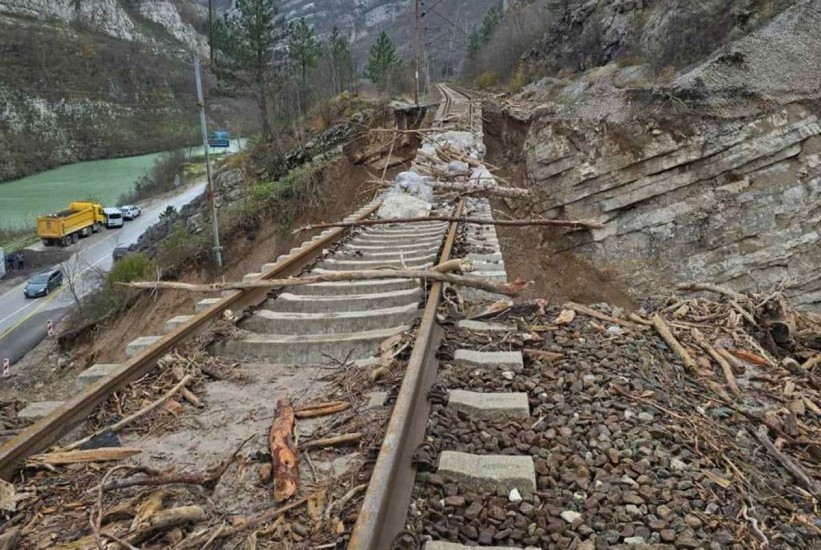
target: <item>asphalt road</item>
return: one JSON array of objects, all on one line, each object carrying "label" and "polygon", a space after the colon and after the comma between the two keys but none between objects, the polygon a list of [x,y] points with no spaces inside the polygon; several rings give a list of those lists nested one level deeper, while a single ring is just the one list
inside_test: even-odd
[{"label": "asphalt road", "polygon": [[[170,205],[178,210],[202,194],[206,183],[200,182],[186,188],[178,194],[153,200],[143,207],[142,215],[133,221],[127,221],[122,228],[106,229],[75,244],[73,256],[64,263],[64,270],[75,281],[74,288],[80,297],[93,291],[99,283],[99,273],[108,271],[113,263],[112,252],[117,245],[134,243],[146,229],[159,221],[160,214]],[[67,283],[44,298],[28,299],[23,296],[24,282],[0,296],[0,361],[7,358],[14,364],[46,337],[46,324],[50,319],[55,325],[76,305]]]}]

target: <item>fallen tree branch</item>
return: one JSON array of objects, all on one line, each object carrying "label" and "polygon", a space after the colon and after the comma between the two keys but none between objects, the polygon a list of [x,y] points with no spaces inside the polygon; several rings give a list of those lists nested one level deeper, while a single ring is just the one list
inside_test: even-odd
[{"label": "fallen tree branch", "polygon": [[743,398],[743,394],[737,385],[732,366],[717,350],[710,345],[698,329],[693,329],[691,333],[698,344],[706,352],[718,363],[721,368],[724,375],[727,386],[732,394],[739,398]]},{"label": "fallen tree branch", "polygon": [[759,428],[753,432],[758,440],[767,450],[799,483],[799,484],[818,500],[821,501],[821,489],[815,481],[809,477],[807,473],[796,463],[790,458],[776,448],[774,444],[770,440],[765,426],[759,426]]},{"label": "fallen tree branch", "polygon": [[623,326],[630,329],[640,331],[646,330],[646,327],[622,319],[607,315],[586,306],[572,302],[567,302],[563,307],[594,318]]},{"label": "fallen tree branch", "polygon": [[309,441],[302,446],[307,449],[330,447],[356,443],[362,439],[362,433],[351,433],[337,436]]},{"label": "fallen tree branch", "polygon": [[665,321],[657,314],[652,318],[653,326],[672,351],[678,355],[684,364],[686,371],[691,375],[696,375],[698,372],[698,366],[694,359],[689,354],[672,333]]},{"label": "fallen tree branch", "polygon": [[731,289],[717,285],[705,283],[686,283],[678,285],[678,290],[695,291],[705,291],[712,292],[724,295],[735,301],[745,300],[746,296]]},{"label": "fallen tree branch", "polygon": [[480,289],[492,293],[510,296],[517,296],[533,283],[519,279],[511,283],[501,283],[475,276],[461,276],[437,272],[435,266],[432,271],[405,270],[378,270],[347,272],[336,272],[297,278],[259,280],[244,282],[234,282],[203,284],[193,284],[163,281],[124,283],[118,283],[125,287],[147,289],[171,289],[192,292],[220,292],[224,290],[241,290],[257,288],[269,289],[293,286],[299,286],[327,282],[340,282],[368,280],[415,279],[437,281],[454,285]]},{"label": "fallen tree branch", "polygon": [[75,450],[96,437],[104,433],[115,433],[121,430],[128,425],[151,412],[162,405],[182,388],[188,384],[192,379],[191,375],[186,375],[181,381],[157,400],[133,414],[110,426],[105,427],[84,438],[66,446],[59,450],[63,452]]},{"label": "fallen tree branch", "polygon": [[118,448],[102,448],[87,450],[63,452],[54,452],[35,455],[29,457],[26,461],[26,466],[53,465],[62,465],[80,463],[102,462],[122,460],[143,452],[138,448],[116,447]]},{"label": "fallen tree branch", "polygon": [[299,476],[299,466],[296,454],[296,447],[293,437],[295,418],[294,410],[289,400],[281,397],[277,402],[273,420],[269,434],[269,447],[272,458],[274,481],[274,500],[278,503],[286,500],[295,494],[298,488]]},{"label": "fallen tree branch", "polygon": [[343,401],[333,401],[335,402],[330,402],[300,407],[295,409],[295,414],[296,418],[311,418],[329,415],[344,411],[350,408],[350,403]]},{"label": "fallen tree branch", "polygon": [[601,229],[605,226],[599,222],[580,220],[535,219],[517,220],[496,220],[480,218],[443,216],[429,216],[425,217],[388,219],[379,219],[357,220],[345,222],[324,223],[305,226],[295,230],[291,233],[296,234],[305,231],[338,227],[351,227],[385,225],[401,223],[421,223],[435,221],[454,223],[454,222],[481,225],[508,226],[547,226],[594,229]]},{"label": "fallen tree branch", "polygon": [[169,530],[176,527],[191,523],[198,523],[206,520],[206,514],[200,506],[192,505],[190,506],[183,506],[160,511],[150,517],[141,529],[128,537],[128,541],[132,544],[138,545],[149,538],[152,534]]},{"label": "fallen tree branch", "polygon": [[341,511],[357,494],[366,490],[368,485],[366,484],[363,484],[356,486],[338,500],[329,504],[325,511],[324,515],[325,519],[329,519],[335,510]]},{"label": "fallen tree branch", "polygon": [[821,390],[821,381],[809,370],[805,370],[794,360],[790,358],[786,358],[781,362],[781,366],[787,370],[793,375],[801,379],[806,379],[814,390]]},{"label": "fallen tree branch", "polygon": [[237,448],[227,459],[205,473],[173,473],[154,475],[150,475],[146,477],[120,479],[106,483],[99,488],[104,492],[136,486],[158,486],[174,484],[189,485],[199,485],[209,490],[213,490],[222,477],[246,443],[251,440],[253,435],[242,442]]},{"label": "fallen tree branch", "polygon": [[304,497],[285,506],[272,510],[266,511],[251,517],[245,518],[239,518],[235,520],[235,524],[229,527],[224,525],[219,527],[210,537],[205,538],[203,533],[196,533],[178,545],[180,549],[200,548],[205,549],[214,541],[232,536],[257,527],[261,524],[268,523],[278,518],[288,512],[308,502],[310,496]]}]

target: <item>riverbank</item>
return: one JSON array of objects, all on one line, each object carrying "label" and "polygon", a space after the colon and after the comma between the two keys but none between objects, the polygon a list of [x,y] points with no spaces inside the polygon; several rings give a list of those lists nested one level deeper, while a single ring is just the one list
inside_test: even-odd
[{"label": "riverbank", "polygon": [[[64,208],[71,201],[89,199],[107,206],[115,206],[121,195],[132,192],[137,181],[150,170],[163,153],[159,152],[140,156],[83,162],[67,165],[31,176],[0,184],[0,241],[3,234],[18,234],[21,238],[32,229],[34,220],[37,216]],[[233,153],[244,147],[245,139],[232,140],[231,148],[221,153]],[[202,156],[202,146],[185,149],[189,157]],[[7,238],[9,242],[14,242],[14,238]]]}]

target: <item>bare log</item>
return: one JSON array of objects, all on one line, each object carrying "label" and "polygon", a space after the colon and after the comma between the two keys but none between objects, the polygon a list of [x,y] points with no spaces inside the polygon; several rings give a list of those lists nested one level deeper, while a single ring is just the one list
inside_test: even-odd
[{"label": "bare log", "polygon": [[175,282],[161,281],[122,283],[123,286],[146,289],[172,289],[193,292],[220,292],[224,290],[239,290],[257,288],[275,288],[306,285],[327,282],[397,279],[418,279],[443,282],[458,286],[477,288],[488,292],[510,296],[516,296],[532,284],[520,279],[511,283],[501,283],[475,276],[462,276],[439,272],[434,270],[429,271],[405,270],[394,270],[390,269],[349,272],[335,272],[312,276],[284,279],[272,279],[243,282],[234,282],[203,284],[191,284]]},{"label": "bare log", "polygon": [[56,452],[34,455],[28,458],[26,462],[27,466],[50,465],[61,465],[81,463],[104,462],[122,460],[143,452],[138,448],[132,448],[120,447],[118,448],[99,448],[90,450],[86,450],[65,452]]},{"label": "bare log", "polygon": [[753,432],[759,441],[776,460],[797,480],[800,485],[817,499],[821,501],[821,488],[817,482],[810,478],[808,474],[796,463],[790,458],[776,448],[774,444],[770,440],[765,426],[759,426],[759,428]]},{"label": "bare log", "polygon": [[386,225],[401,223],[422,223],[436,221],[454,223],[465,223],[479,225],[510,226],[541,226],[568,227],[578,229],[602,229],[604,225],[598,222],[582,220],[535,219],[515,220],[496,220],[480,218],[443,216],[429,216],[425,217],[388,219],[376,219],[358,220],[343,222],[325,223],[310,225],[294,230],[293,234],[311,230],[338,227],[352,227]]},{"label": "bare log", "polygon": [[657,314],[652,318],[653,326],[667,344],[681,359],[684,364],[686,370],[689,374],[694,375],[698,373],[698,366],[695,361],[672,333],[665,321]]},{"label": "bare log", "polygon": [[298,488],[299,476],[299,468],[295,444],[293,438],[293,432],[295,421],[295,413],[289,399],[283,398],[278,400],[269,436],[269,446],[272,458],[274,478],[274,498],[276,502],[282,502],[295,494]]}]

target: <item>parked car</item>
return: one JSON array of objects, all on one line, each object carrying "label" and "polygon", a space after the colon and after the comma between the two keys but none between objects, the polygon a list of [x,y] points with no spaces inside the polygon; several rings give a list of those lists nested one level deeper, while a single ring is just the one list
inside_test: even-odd
[{"label": "parked car", "polygon": [[115,262],[135,252],[137,248],[137,244],[131,243],[133,244],[121,244],[115,247],[112,254],[113,259]]},{"label": "parked car", "polygon": [[24,289],[24,296],[27,298],[35,298],[48,295],[53,290],[57,288],[63,284],[63,274],[61,270],[56,268],[52,268],[39,272],[29,280]]},{"label": "parked car", "polygon": [[141,212],[140,208],[134,205],[127,205],[119,207],[119,208],[125,220],[133,220],[140,216]]},{"label": "parked car", "polygon": [[113,208],[109,207],[107,208],[103,208],[104,222],[107,228],[110,229],[118,227],[122,227],[124,223],[123,218],[123,213],[117,208]]}]

